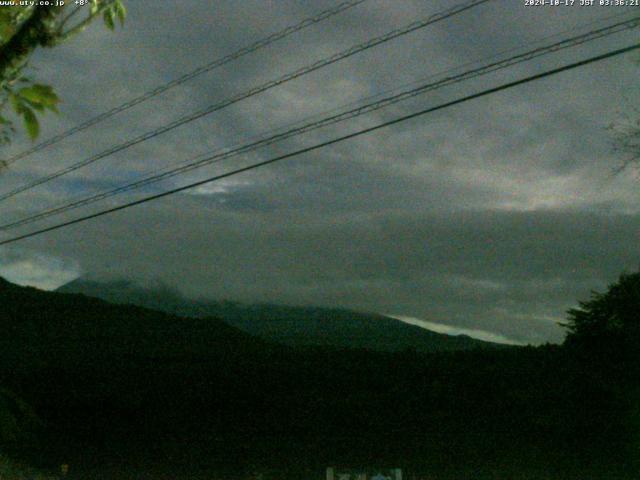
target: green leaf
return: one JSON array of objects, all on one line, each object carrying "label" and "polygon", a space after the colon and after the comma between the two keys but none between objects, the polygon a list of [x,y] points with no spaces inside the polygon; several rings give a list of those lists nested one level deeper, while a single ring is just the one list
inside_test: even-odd
[{"label": "green leaf", "polygon": [[47,105],[46,108],[51,111],[55,113],[55,114],[59,114],[59,109],[58,111],[57,105],[53,104],[54,105]]},{"label": "green leaf", "polygon": [[21,97],[24,99],[34,103],[41,103],[42,101],[41,97],[37,90],[32,87],[26,87],[21,89],[17,92],[17,96]]},{"label": "green leaf", "polygon": [[39,134],[39,123],[34,111],[27,107],[24,107],[22,113],[24,121],[25,127],[28,133],[31,140],[35,140]]},{"label": "green leaf", "polygon": [[15,33],[15,29],[11,24],[1,21],[0,22],[0,43],[3,44],[9,41],[9,40],[13,35]]},{"label": "green leaf", "polygon": [[115,3],[115,10],[121,25],[122,26],[124,25],[127,12],[126,8],[122,2],[123,1],[119,0]]},{"label": "green leaf", "polygon": [[60,100],[51,87],[47,85],[36,84],[29,87],[25,87],[17,92],[17,95],[29,103],[31,107],[39,111],[46,109],[48,109],[58,113],[57,104]]},{"label": "green leaf", "polygon": [[109,9],[105,10],[103,16],[105,24],[109,29],[113,31],[115,29],[114,14],[113,10]]},{"label": "green leaf", "polygon": [[39,112],[43,112],[45,108],[41,103],[38,103],[32,102],[28,100],[24,100],[24,103],[29,107]]},{"label": "green leaf", "polygon": [[22,100],[16,95],[12,92],[9,92],[8,97],[14,111],[19,114],[21,113],[22,105]]},{"label": "green leaf", "polygon": [[43,103],[54,104],[59,102],[59,97],[55,93],[52,87],[48,85],[38,84],[34,84],[30,89],[43,100]]}]

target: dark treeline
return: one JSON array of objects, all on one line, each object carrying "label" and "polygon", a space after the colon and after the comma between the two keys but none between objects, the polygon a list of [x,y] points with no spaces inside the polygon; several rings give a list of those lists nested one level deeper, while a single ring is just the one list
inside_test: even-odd
[{"label": "dark treeline", "polygon": [[245,478],[254,471],[264,473],[267,478],[319,478],[327,465],[382,465],[403,467],[406,476],[443,479],[484,478],[615,479],[638,478],[638,446],[637,361],[633,347],[595,349],[578,340],[567,345],[458,352],[425,355],[410,351],[391,353],[325,348],[298,350],[266,343],[212,319],[185,319],[133,306],[119,306],[83,296],[44,292],[0,283],[0,324],[5,334],[0,341],[0,384],[32,407],[38,422],[17,408],[10,413],[23,425],[23,435],[6,445],[12,456],[48,469],[69,462],[71,478],[144,478],[143,473],[159,478],[212,478],[216,476]]}]

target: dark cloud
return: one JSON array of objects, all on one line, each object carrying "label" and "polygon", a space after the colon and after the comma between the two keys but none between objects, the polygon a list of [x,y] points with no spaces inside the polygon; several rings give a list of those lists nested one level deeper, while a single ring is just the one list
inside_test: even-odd
[{"label": "dark cloud", "polygon": [[[555,322],[592,288],[601,289],[621,271],[638,266],[638,183],[631,176],[607,177],[619,160],[612,154],[606,126],[639,97],[636,67],[629,57],[621,57],[442,111],[279,164],[18,244],[21,260],[47,266],[47,287],[78,273],[159,278],[192,295],[245,300],[346,306],[422,319],[466,329],[490,331],[521,342],[560,341],[562,334]],[[496,1],[254,97],[1,204],[3,217],[9,219],[131,180],[210,150],[229,147],[291,123],[470,62],[539,45],[540,39],[566,30],[573,34],[601,25],[604,18],[633,11],[592,7],[525,8],[520,2]],[[227,1],[129,2],[130,15],[125,29],[113,35],[97,25],[68,45],[37,53],[38,78],[55,86],[65,101],[60,118],[45,121],[43,137],[72,126],[112,106],[333,4],[327,1]],[[198,79],[24,161],[2,174],[3,191],[75,162],[207,104],[211,104],[363,40],[457,3],[452,1],[422,2],[374,0]],[[638,32],[631,31],[420,97],[345,124],[334,126],[169,180],[152,189],[127,195],[128,199],[244,165],[532,73],[634,42]],[[16,247],[3,250],[0,273],[17,275]],[[125,197],[89,207],[86,213],[122,201]],[[24,149],[28,143],[17,140],[11,151]]]}]

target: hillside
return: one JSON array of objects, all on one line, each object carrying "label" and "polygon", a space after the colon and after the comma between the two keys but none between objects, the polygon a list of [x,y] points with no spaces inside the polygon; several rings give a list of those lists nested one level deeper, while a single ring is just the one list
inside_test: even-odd
[{"label": "hillside", "polygon": [[558,347],[474,350],[425,355],[410,351],[392,352],[330,348],[291,349],[262,341],[213,318],[188,319],[131,305],[115,305],[90,297],[20,287],[0,280],[0,386],[28,404],[42,423],[25,442],[11,448],[33,465],[54,468],[63,463],[71,464],[69,479],[172,478],[211,478],[246,479],[256,472],[265,473],[265,479],[320,479],[326,465],[400,465],[409,476],[450,480],[464,478],[627,479],[629,471],[626,408],[613,387],[593,380],[591,371]]},{"label": "hillside", "polygon": [[75,354],[90,357],[120,357],[135,356],[144,357],[203,356],[220,355],[231,352],[240,346],[244,348],[263,346],[263,342],[231,327],[217,318],[182,318],[172,315],[131,305],[117,305],[98,299],[76,294],[67,295],[16,286],[0,278],[0,326],[7,334],[0,337],[0,357],[21,353],[21,349],[26,349],[37,358],[63,360]]},{"label": "hillside", "polygon": [[268,341],[295,347],[322,346],[365,349],[391,352],[395,351],[412,350],[423,353],[431,353],[493,347],[498,345],[473,339],[465,335],[453,336],[437,333],[378,314],[357,312],[339,308],[302,307],[267,304],[247,304],[188,299],[176,291],[165,286],[144,288],[131,281],[97,282],[79,278],[57,289],[61,293],[78,293],[120,304],[132,304],[162,311],[177,315],[199,318],[206,317],[215,317],[240,330]]}]

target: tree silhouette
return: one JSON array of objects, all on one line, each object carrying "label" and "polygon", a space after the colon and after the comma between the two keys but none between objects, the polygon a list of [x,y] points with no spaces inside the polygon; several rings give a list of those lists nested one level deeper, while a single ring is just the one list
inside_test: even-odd
[{"label": "tree silhouette", "polygon": [[[619,174],[626,170],[635,169],[636,173],[640,173],[640,110],[630,99],[625,97],[625,104],[629,111],[620,113],[619,118],[611,123],[607,128],[609,130],[612,140],[613,151],[620,156],[622,161],[614,170],[614,174]],[[640,67],[640,56],[635,61],[636,65]]]},{"label": "tree silhouette", "polygon": [[572,372],[579,396],[585,402],[590,402],[595,407],[585,408],[585,412],[592,412],[601,409],[600,405],[611,405],[602,410],[612,412],[606,416],[606,425],[620,440],[616,449],[631,460],[633,471],[640,471],[640,387],[638,383],[640,376],[640,271],[630,274],[622,273],[617,282],[609,286],[605,293],[592,292],[590,300],[579,302],[579,307],[568,310],[568,321],[563,325],[569,330],[564,344],[572,367],[568,371]]},{"label": "tree silhouette", "polygon": [[633,347],[638,345],[640,329],[640,271],[630,274],[622,273],[617,282],[609,286],[606,293],[592,292],[590,300],[579,302],[579,307],[570,309],[568,313],[568,320],[564,325],[568,330],[566,341],[569,344],[600,345],[613,343],[620,347],[625,346]]},{"label": "tree silhouette", "polygon": [[640,168],[640,109],[634,106],[630,106],[632,112],[622,114],[619,119],[611,124],[608,128],[612,136],[614,152],[618,154],[622,157],[622,161],[614,171],[616,173],[620,173],[633,167]]}]

